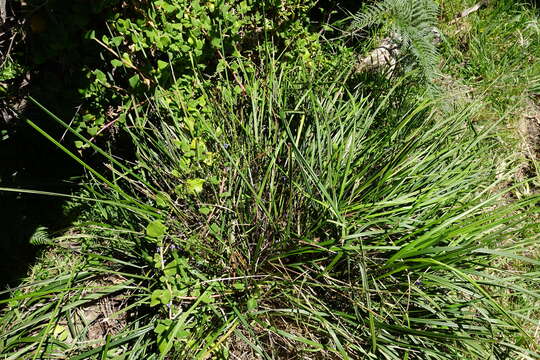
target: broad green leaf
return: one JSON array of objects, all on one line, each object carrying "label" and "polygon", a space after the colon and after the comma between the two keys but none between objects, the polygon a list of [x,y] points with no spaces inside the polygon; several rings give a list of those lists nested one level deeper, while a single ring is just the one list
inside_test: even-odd
[{"label": "broad green leaf", "polygon": [[105,73],[98,69],[94,71],[94,75],[95,75],[97,80],[102,83],[107,84],[107,79]]},{"label": "broad green leaf", "polygon": [[150,222],[147,227],[146,230],[146,234],[151,237],[159,237],[164,235],[167,229],[167,227],[158,220],[153,220],[155,221]]},{"label": "broad green leaf", "polygon": [[201,193],[203,189],[203,184],[206,183],[204,179],[197,178],[195,179],[191,179],[186,181],[185,187],[188,194],[192,194],[195,195]]},{"label": "broad green leaf", "polygon": [[124,65],[125,64],[121,61],[117,59],[113,59],[112,61],[111,59],[111,63],[113,67],[120,67]]},{"label": "broad green leaf", "polygon": [[169,64],[170,63],[160,60],[158,60],[157,65],[159,70],[162,70],[166,68]]},{"label": "broad green leaf", "polygon": [[139,75],[137,74],[133,76],[128,80],[131,87],[134,88],[138,85],[140,80],[139,79]]},{"label": "broad green leaf", "polygon": [[162,289],[158,289],[160,290],[156,290],[151,294],[151,298],[150,307],[155,306],[161,304],[166,305],[164,304],[168,304],[171,300],[171,295],[168,290]]},{"label": "broad green leaf", "polygon": [[96,135],[99,130],[98,128],[94,126],[95,127],[91,127],[87,128],[87,131],[90,136],[96,136]]},{"label": "broad green leaf", "polygon": [[119,46],[122,42],[125,39],[121,36],[117,36],[112,38],[111,39],[111,43],[115,45],[113,46]]},{"label": "broad green leaf", "polygon": [[199,207],[199,212],[204,215],[208,215],[211,211],[211,208],[207,207],[201,207],[200,209]]},{"label": "broad green leaf", "polygon": [[169,276],[173,276],[177,274],[178,270],[178,265],[176,260],[173,260],[165,266],[164,271],[165,275]]}]

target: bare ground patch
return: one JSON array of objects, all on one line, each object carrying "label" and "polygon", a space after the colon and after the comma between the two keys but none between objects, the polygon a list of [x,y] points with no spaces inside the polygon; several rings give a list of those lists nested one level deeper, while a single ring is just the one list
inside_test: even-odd
[{"label": "bare ground patch", "polygon": [[531,179],[530,192],[538,192],[539,186],[538,181],[539,171],[538,166],[540,159],[540,106],[531,101],[530,101],[518,125],[518,131],[521,142],[519,151],[521,152],[523,161],[516,175],[516,180],[523,181]]}]

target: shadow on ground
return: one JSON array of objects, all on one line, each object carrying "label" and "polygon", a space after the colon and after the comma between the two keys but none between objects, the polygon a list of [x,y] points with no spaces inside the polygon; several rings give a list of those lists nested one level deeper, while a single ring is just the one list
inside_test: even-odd
[{"label": "shadow on ground", "polygon": [[[38,227],[44,226],[53,231],[60,230],[70,224],[72,216],[63,210],[64,199],[56,197],[0,191],[0,290],[17,285],[20,278],[26,275],[30,266],[33,262],[38,249],[28,242]],[[27,189],[64,193],[68,193],[73,190],[75,182],[73,178],[81,173],[80,167],[41,135],[25,124],[19,124],[16,131],[6,140],[0,142],[0,187]],[[30,115],[36,121],[48,121],[45,117],[35,113]]]},{"label": "shadow on ground", "polygon": [[[59,117],[69,122],[85,99],[76,89],[86,87],[88,81],[86,68],[101,62],[99,45],[85,37],[86,30],[102,27],[109,12],[99,10],[109,3],[113,5],[121,1],[99,0],[91,4],[87,1],[77,0],[68,4],[60,0],[49,1],[32,0],[25,2],[7,1],[7,20],[0,28],[0,54],[8,54],[22,69],[20,74],[2,80],[2,88],[7,88],[7,92],[0,94],[0,187],[27,189],[63,193],[75,191],[76,177],[82,174],[82,167],[28,125],[16,113],[22,113],[49,133],[56,139],[60,139],[64,130],[42,111],[28,104],[25,99],[27,95],[32,95]],[[21,278],[27,274],[30,266],[35,260],[38,250],[28,242],[38,227],[45,226],[51,232],[60,231],[69,225],[74,216],[65,212],[65,198],[0,191],[0,292],[7,287],[17,286]],[[73,143],[73,139],[67,138],[62,142],[66,147]],[[14,39],[12,46],[4,39]],[[6,130],[9,137],[5,140]]]}]

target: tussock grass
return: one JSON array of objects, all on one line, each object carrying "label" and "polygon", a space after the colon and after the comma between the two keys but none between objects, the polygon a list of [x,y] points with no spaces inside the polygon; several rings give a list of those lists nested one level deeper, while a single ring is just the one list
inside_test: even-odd
[{"label": "tussock grass", "polygon": [[[368,91],[345,63],[333,68],[278,62],[270,55],[256,64],[244,59],[229,61],[226,71],[208,81],[194,77],[189,92],[162,88],[149,98],[150,108],[133,107],[126,129],[134,143],[134,160],[123,160],[93,146],[104,158],[108,174],[98,172],[67,149],[63,148],[89,170],[83,191],[73,200],[92,203],[69,237],[78,239],[76,245],[57,238],[46,239],[49,245],[58,247],[58,257],[70,253],[70,267],[52,262],[50,275],[14,290],[0,323],[0,352],[7,359],[31,358],[160,359],[256,358],[267,359],[539,359],[534,331],[538,326],[534,305],[539,299],[537,259],[521,251],[539,240],[538,194],[508,201],[506,195],[522,184],[505,188],[515,169],[501,170],[492,160],[497,151],[499,123],[479,126],[475,121],[485,110],[485,103],[473,99],[464,104],[428,93],[412,77],[379,80],[378,91]],[[95,319],[96,308],[106,306],[106,318]],[[106,326],[97,333],[96,323]]]},{"label": "tussock grass", "polygon": [[[109,185],[100,182],[101,175],[88,183],[86,197],[98,200],[89,219],[99,219],[79,228],[88,238],[83,253],[92,260],[73,269],[71,275],[33,286],[41,289],[19,299],[33,316],[6,323],[4,352],[13,358],[33,352],[35,358],[50,358],[61,348],[79,358],[123,353],[135,346],[137,356],[185,358],[229,357],[233,354],[259,358],[338,358],[439,359],[504,357],[519,353],[534,357],[531,338],[515,320],[522,310],[503,307],[507,298],[522,293],[537,299],[538,293],[511,282],[502,282],[489,268],[495,258],[504,257],[535,265],[537,261],[520,257],[513,251],[539,227],[528,222],[538,199],[533,197],[501,207],[497,206],[503,194],[492,191],[497,185],[494,166],[482,160],[492,152],[489,129],[476,133],[468,119],[481,109],[474,104],[442,117],[436,101],[424,100],[420,91],[413,100],[400,100],[401,83],[374,97],[349,88],[349,68],[322,73],[272,62],[258,67],[256,76],[239,62],[237,77],[245,91],[235,91],[237,84],[223,79],[210,93],[201,81],[194,92],[208,100],[206,110],[190,123],[184,106],[192,95],[165,90],[156,96],[153,112],[132,117],[128,130],[137,145],[137,163],[115,167]],[[124,329],[93,350],[86,330],[63,336],[71,309],[87,307],[98,298],[119,299],[117,311],[130,320]],[[105,274],[117,273],[117,284],[107,284]],[[85,287],[92,279],[106,283],[93,288]],[[28,345],[14,336],[37,339]],[[513,276],[526,279],[532,274],[518,273]],[[506,238],[513,245],[500,247]],[[45,296],[53,300],[41,305]],[[191,186],[198,179],[201,188]]]}]

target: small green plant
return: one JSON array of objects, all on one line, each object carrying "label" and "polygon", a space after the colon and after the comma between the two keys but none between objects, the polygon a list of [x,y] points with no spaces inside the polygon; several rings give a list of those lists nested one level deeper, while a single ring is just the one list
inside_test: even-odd
[{"label": "small green plant", "polygon": [[[146,94],[154,92],[159,86],[188,90],[195,70],[210,76],[218,72],[235,71],[226,67],[228,58],[244,56],[255,59],[264,55],[270,47],[276,47],[290,60],[300,56],[307,60],[315,57],[320,51],[317,33],[309,28],[308,12],[315,5],[315,1],[286,0],[261,3],[243,0],[176,1],[164,0],[149,2],[127,3],[117,0],[101,0],[88,3],[82,0],[76,0],[66,7],[60,0],[20,2],[19,17],[26,17],[26,37],[15,45],[11,52],[13,61],[7,61],[0,74],[0,79],[11,78],[22,69],[38,73],[43,67],[43,75],[33,77],[32,84],[44,94],[56,94],[57,98],[65,98],[77,103],[77,109],[70,123],[73,128],[94,142],[102,135],[114,133],[125,126],[125,115],[134,109],[127,104],[133,99],[138,108],[146,103]],[[56,66],[71,74],[70,85],[67,90],[59,84],[62,74],[54,70]],[[75,147],[86,148],[83,142],[76,140]]]},{"label": "small green plant", "polygon": [[144,103],[144,93],[155,91],[159,86],[167,88],[173,86],[180,91],[191,91],[194,72],[202,72],[210,76],[223,71],[236,71],[227,67],[226,58],[246,56],[256,58],[275,45],[281,47],[288,58],[294,58],[300,53],[306,60],[314,57],[318,49],[317,34],[311,34],[307,26],[307,12],[314,4],[313,0],[303,3],[286,1],[270,4],[236,0],[232,2],[216,1],[172,1],[162,0],[141,7],[133,6],[133,16],[117,15],[108,22],[109,33],[88,32],[86,36],[100,44],[103,49],[103,55],[110,63],[108,67],[103,65],[87,71],[88,87],[79,89],[81,94],[95,105],[90,108],[111,108],[115,117],[107,119],[107,115],[104,111],[84,112],[79,130],[86,129],[89,136],[96,136],[111,120],[117,126],[125,123],[125,113],[132,109],[123,106],[131,94]]},{"label": "small green plant", "polygon": [[51,239],[49,235],[47,227],[39,226],[34,232],[29,241],[30,244],[37,246],[44,245],[48,245],[51,243]]}]

